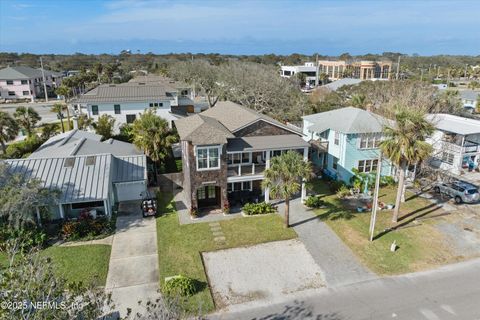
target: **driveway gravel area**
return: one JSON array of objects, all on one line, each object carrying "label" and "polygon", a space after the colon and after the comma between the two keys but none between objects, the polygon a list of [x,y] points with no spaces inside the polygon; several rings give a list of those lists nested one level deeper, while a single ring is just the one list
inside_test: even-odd
[{"label": "driveway gravel area", "polygon": [[297,240],[288,240],[261,244],[253,246],[206,252],[202,253],[208,279],[217,309],[225,308],[231,305],[244,303],[255,300],[261,300],[266,303],[275,301],[280,298],[307,290],[314,290],[324,286],[324,277],[321,270],[303,244]]}]

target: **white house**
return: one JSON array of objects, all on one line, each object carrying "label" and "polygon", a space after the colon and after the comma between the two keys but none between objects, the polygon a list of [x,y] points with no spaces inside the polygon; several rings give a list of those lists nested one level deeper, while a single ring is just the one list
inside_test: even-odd
[{"label": "white house", "polygon": [[430,162],[433,167],[448,171],[454,174],[459,174],[468,170],[470,165],[478,166],[480,162],[480,121],[478,120],[461,117],[448,114],[430,114],[426,117],[435,125],[436,130],[432,136],[427,140],[434,148],[434,153]]},{"label": "white house", "polygon": [[142,113],[147,109],[154,109],[157,115],[167,120],[170,126],[173,120],[176,120],[191,113],[200,112],[202,108],[194,105],[191,89],[177,84],[161,77],[153,76],[157,78],[139,77],[128,83],[116,84],[103,84],[83,94],[78,98],[71,102],[80,105],[80,110],[84,109],[88,116],[96,121],[98,117],[104,114],[110,115],[116,120],[114,129],[118,130],[120,126],[126,123],[132,123]]},{"label": "white house", "polygon": [[296,74],[300,73],[305,75],[305,80],[307,85],[314,86],[317,78],[317,67],[316,67],[314,62],[307,62],[303,65],[291,66],[281,66],[281,71],[280,75],[285,78],[289,78],[295,75]]}]

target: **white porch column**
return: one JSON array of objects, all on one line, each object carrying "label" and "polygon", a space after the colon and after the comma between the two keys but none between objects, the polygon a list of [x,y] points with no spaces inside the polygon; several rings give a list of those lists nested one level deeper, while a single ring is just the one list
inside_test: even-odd
[{"label": "white porch column", "polygon": [[109,208],[108,201],[106,200],[102,201],[104,202],[104,206],[105,212],[108,217],[111,217],[110,210],[110,206]]},{"label": "white porch column", "polygon": [[[305,179],[302,180],[301,191],[301,202],[303,203],[306,198],[306,190]],[[308,147],[305,147],[304,150],[303,155],[303,159],[304,161],[308,161]]]},{"label": "white porch column", "polygon": [[[267,150],[266,153],[266,169],[269,169],[270,167],[270,150]],[[268,203],[270,202],[270,188],[265,188],[265,202]]]},{"label": "white porch column", "polygon": [[61,218],[64,219],[65,219],[65,213],[64,215],[63,205],[61,204],[59,204],[59,209]]},{"label": "white porch column", "polygon": [[41,219],[40,211],[38,206],[34,209],[36,209],[36,213],[38,225],[41,226],[42,226]]}]

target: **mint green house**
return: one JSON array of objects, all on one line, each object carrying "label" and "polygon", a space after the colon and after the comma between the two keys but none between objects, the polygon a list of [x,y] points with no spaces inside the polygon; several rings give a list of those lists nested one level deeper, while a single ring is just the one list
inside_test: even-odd
[{"label": "mint green house", "polygon": [[379,152],[379,145],[382,138],[383,127],[388,124],[389,120],[368,111],[352,107],[347,107],[326,112],[303,116],[303,129],[304,139],[311,143],[310,159],[315,166],[322,169],[323,173],[335,179],[350,183],[350,178],[355,175],[351,169],[355,168],[362,172],[376,172],[380,168],[382,176],[393,176],[394,168],[387,159],[378,164]]}]

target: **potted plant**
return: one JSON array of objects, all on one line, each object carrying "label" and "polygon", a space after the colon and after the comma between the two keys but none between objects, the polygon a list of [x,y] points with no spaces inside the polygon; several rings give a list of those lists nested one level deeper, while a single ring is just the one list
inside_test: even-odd
[{"label": "potted plant", "polygon": [[230,205],[228,200],[227,199],[224,203],[223,208],[223,210],[222,208],[224,214],[229,214],[230,212]]},{"label": "potted plant", "polygon": [[190,210],[190,215],[192,219],[196,219],[198,216],[198,212],[196,207],[191,207]]}]

